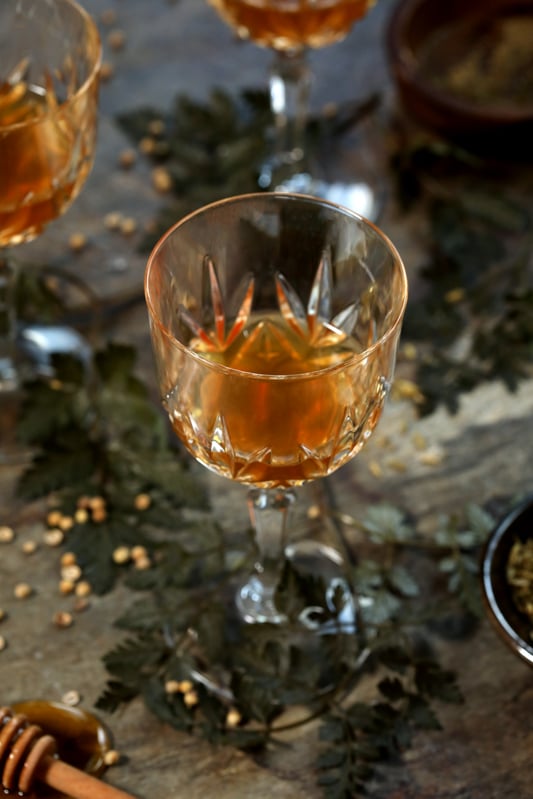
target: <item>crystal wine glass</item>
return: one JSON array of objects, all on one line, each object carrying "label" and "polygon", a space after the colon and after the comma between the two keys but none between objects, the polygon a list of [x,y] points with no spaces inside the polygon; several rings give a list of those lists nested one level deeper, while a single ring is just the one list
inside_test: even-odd
[{"label": "crystal wine glass", "polygon": [[8,256],[7,248],[27,242],[39,235],[48,223],[63,213],[78,194],[89,173],[94,159],[101,46],[96,25],[84,9],[73,0],[2,0],[0,4],[0,394],[16,390],[21,383],[16,342],[17,329],[14,302],[15,270],[13,259]]},{"label": "crystal wine glass", "polygon": [[347,205],[368,218],[376,219],[379,203],[373,187],[363,180],[350,183],[328,183],[314,174],[315,170],[310,164],[305,142],[311,75],[307,57],[307,50],[325,47],[342,40],[374,4],[376,0],[206,0],[241,38],[251,40],[259,46],[270,48],[274,54],[269,79],[270,106],[274,120],[275,140],[272,154],[262,166],[259,178],[259,188],[299,192],[318,196]]},{"label": "crystal wine glass", "polygon": [[[298,485],[325,477],[349,462],[360,450],[378,423],[393,375],[397,345],[407,297],[406,274],[401,260],[390,240],[371,223],[348,209],[317,198],[289,193],[264,192],[226,199],[197,210],[170,229],[155,247],[146,266],[145,291],[160,392],[174,430],[190,452],[200,463],[218,474],[248,486],[248,502],[258,553],[253,572],[237,592],[237,605],[245,621],[283,623],[286,614],[276,606],[276,593],[286,559],[298,570],[313,562],[313,570],[326,582],[326,596],[341,586],[338,575],[327,584],[343,554],[308,538],[293,540],[287,519]],[[302,620],[312,621],[309,608],[302,613]]]}]

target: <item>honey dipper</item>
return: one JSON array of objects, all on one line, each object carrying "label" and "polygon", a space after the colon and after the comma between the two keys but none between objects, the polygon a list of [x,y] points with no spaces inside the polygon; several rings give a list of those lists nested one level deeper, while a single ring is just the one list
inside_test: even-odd
[{"label": "honey dipper", "polygon": [[44,784],[76,799],[134,799],[131,795],[104,782],[74,767],[58,758],[56,741],[54,737],[45,733],[38,725],[30,723],[26,715],[14,713],[9,707],[0,707],[0,782],[5,791],[17,792],[25,794],[30,793],[35,782]]}]

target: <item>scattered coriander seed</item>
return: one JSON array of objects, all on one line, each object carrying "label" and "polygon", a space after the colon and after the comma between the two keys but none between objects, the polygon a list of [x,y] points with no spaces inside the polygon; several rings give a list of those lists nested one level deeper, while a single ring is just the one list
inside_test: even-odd
[{"label": "scattered coriander seed", "polygon": [[73,607],[74,611],[78,613],[82,612],[89,608],[90,604],[89,600],[85,597],[77,597]]},{"label": "scattered coriander seed", "polygon": [[54,614],[53,618],[53,622],[56,627],[61,628],[67,628],[73,625],[73,619],[72,615],[68,612],[64,611],[59,611]]},{"label": "scattered coriander seed", "polygon": [[154,119],[149,122],[148,127],[148,131],[150,135],[156,137],[160,136],[164,133],[165,127],[164,120],[160,119]]},{"label": "scattered coriander seed", "polygon": [[173,694],[180,693],[180,682],[176,680],[167,680],[165,683],[165,692],[168,694]]},{"label": "scattered coriander seed", "polygon": [[45,283],[47,287],[52,291],[57,291],[59,287],[59,280],[58,276],[54,275],[49,275],[45,277]]},{"label": "scattered coriander seed", "polygon": [[76,557],[75,553],[69,551],[62,554],[60,558],[60,563],[62,567],[72,565],[76,563]]},{"label": "scattered coriander seed", "polygon": [[2,637],[0,634],[0,651],[4,650],[6,648],[7,644],[6,640],[3,635]]},{"label": "scattered coriander seed", "polygon": [[60,528],[55,528],[45,532],[43,537],[45,544],[51,547],[57,547],[63,542],[64,538],[64,533]]},{"label": "scattered coriander seed", "polygon": [[77,508],[87,509],[90,508],[91,501],[91,497],[84,495],[83,495],[78,498],[76,505],[77,503]]},{"label": "scattered coriander seed", "polygon": [[71,234],[69,238],[69,245],[70,249],[74,252],[81,252],[86,247],[88,242],[87,237],[82,232],[76,232]]},{"label": "scattered coriander seed", "polygon": [[369,470],[372,475],[377,478],[381,478],[383,475],[383,470],[381,464],[374,460],[369,462],[368,467]]},{"label": "scattered coriander seed", "polygon": [[190,680],[181,680],[179,683],[179,691],[185,694],[190,692],[193,691],[194,687],[194,683]]},{"label": "scattered coriander seed", "polygon": [[74,690],[68,690],[62,697],[62,701],[63,703],[72,707],[77,705],[81,702],[81,697],[78,691]]},{"label": "scattered coriander seed", "polygon": [[100,18],[103,25],[108,26],[114,24],[116,21],[117,15],[115,9],[107,9],[102,12]]},{"label": "scattered coriander seed", "polygon": [[134,502],[134,506],[136,510],[145,510],[149,508],[151,504],[151,496],[147,493],[139,493],[135,498]]},{"label": "scattered coriander seed", "polygon": [[0,527],[0,543],[9,543],[13,541],[15,536],[14,530],[8,526],[4,525]]},{"label": "scattered coriander seed", "polygon": [[135,560],[141,559],[147,557],[147,552],[146,548],[142,545],[135,545],[131,550],[131,557]]},{"label": "scattered coriander seed", "polygon": [[139,150],[145,155],[149,155],[153,154],[156,148],[156,141],[152,137],[148,136],[142,138],[139,143]]},{"label": "scattered coriander seed", "polygon": [[322,107],[322,111],[321,111],[323,118],[328,119],[334,118],[338,112],[338,104],[332,101],[325,103]]},{"label": "scattered coriander seed", "polygon": [[186,707],[191,708],[197,705],[199,701],[198,693],[192,689],[183,695],[183,700]]},{"label": "scattered coriander seed", "polygon": [[6,619],[7,615],[4,609],[0,608],[0,622]]},{"label": "scattered coriander seed", "polygon": [[69,580],[63,579],[59,583],[59,590],[60,594],[65,595],[65,596],[73,593],[75,587],[75,583]]},{"label": "scattered coriander seed", "polygon": [[441,464],[444,459],[444,455],[441,451],[435,450],[430,450],[420,454],[419,459],[422,464],[429,466],[437,466]]},{"label": "scattered coriander seed", "polygon": [[455,304],[462,301],[465,296],[465,292],[462,287],[458,287],[445,293],[444,297],[447,302],[451,304]]},{"label": "scattered coriander seed", "polygon": [[117,564],[121,565],[126,563],[130,560],[131,556],[131,552],[128,546],[119,546],[114,550],[113,555],[113,561]]},{"label": "scattered coriander seed", "polygon": [[14,588],[14,594],[15,598],[19,599],[23,599],[27,598],[31,596],[33,592],[33,590],[29,584],[24,582],[19,582],[21,583],[16,584]]},{"label": "scattered coriander seed", "polygon": [[63,516],[59,522],[58,527],[65,532],[69,531],[74,525],[74,519],[70,516]]},{"label": "scattered coriander seed", "polygon": [[421,451],[426,450],[428,446],[428,442],[425,436],[418,432],[413,434],[412,441],[414,446],[416,450]]},{"label": "scattered coriander seed", "polygon": [[48,513],[47,518],[47,523],[49,527],[57,527],[62,517],[62,513],[57,510],[53,510]]},{"label": "scattered coriander seed", "polygon": [[408,432],[409,426],[409,422],[405,419],[401,419],[398,428],[398,433],[402,435]]},{"label": "scattered coriander seed", "polygon": [[125,47],[126,39],[125,32],[119,29],[115,29],[108,34],[107,40],[109,45],[111,49],[117,51],[123,49],[124,45]]},{"label": "scattered coriander seed", "polygon": [[234,728],[234,727],[238,726],[242,719],[241,715],[237,709],[231,708],[228,712],[226,716],[226,726],[230,728]]},{"label": "scattered coriander seed", "polygon": [[104,218],[104,224],[107,229],[112,230],[119,230],[121,223],[122,219],[122,215],[118,212],[109,212]]},{"label": "scattered coriander seed", "polygon": [[165,167],[156,167],[152,172],[152,182],[156,191],[160,193],[168,193],[172,188],[173,184],[172,177]]},{"label": "scattered coriander seed", "polygon": [[97,510],[95,509],[105,508],[106,502],[103,496],[96,495],[92,497],[88,498],[88,505],[92,511]]},{"label": "scattered coriander seed", "polygon": [[143,557],[139,557],[134,560],[134,566],[136,570],[146,570],[150,568],[152,564],[150,558],[147,556]]},{"label": "scattered coriander seed", "polygon": [[78,564],[74,563],[61,567],[61,575],[62,579],[70,582],[75,583],[79,580],[82,574],[82,570]]},{"label": "scattered coriander seed", "polygon": [[78,598],[84,598],[89,596],[92,592],[92,588],[90,583],[86,580],[83,580],[76,584],[75,589],[75,593]]},{"label": "scattered coriander seed", "polygon": [[38,546],[36,541],[31,540],[29,540],[22,543],[22,550],[24,554],[29,555],[33,554],[36,550]]},{"label": "scattered coriander seed", "polygon": [[407,379],[403,379],[396,379],[393,385],[393,392],[394,396],[400,399],[407,399],[412,401],[416,404],[421,404],[424,400],[424,396],[417,385],[412,381]]},{"label": "scattered coriander seed", "polygon": [[74,517],[74,521],[78,524],[83,524],[87,522],[89,518],[89,514],[85,508],[80,508],[75,511]]},{"label": "scattered coriander seed", "polygon": [[124,169],[128,169],[132,167],[135,163],[137,158],[135,150],[131,148],[127,148],[122,151],[119,156],[119,163],[120,167]]},{"label": "scattered coriander seed", "polygon": [[397,458],[391,458],[386,461],[387,467],[399,473],[403,473],[406,471],[407,467],[406,463],[402,460]]},{"label": "scattered coriander seed", "polygon": [[131,217],[125,217],[122,221],[120,227],[120,231],[123,235],[128,236],[133,234],[137,229],[138,225],[136,220]]},{"label": "scattered coriander seed", "polygon": [[416,345],[410,342],[405,343],[401,349],[401,353],[404,358],[409,361],[415,361],[418,355],[418,351]]},{"label": "scattered coriander seed", "polygon": [[311,505],[310,505],[307,511],[307,517],[311,520],[318,519],[321,515],[321,511],[319,506],[315,504]]},{"label": "scattered coriander seed", "polygon": [[112,78],[114,74],[114,67],[109,61],[105,61],[101,64],[99,76],[102,82],[106,82]]},{"label": "scattered coriander seed", "polygon": [[120,754],[117,750],[111,749],[104,754],[104,761],[105,765],[110,766],[116,765],[120,760]]},{"label": "scattered coriander seed", "polygon": [[107,517],[107,513],[105,507],[98,507],[93,509],[91,515],[92,521],[96,523],[100,523],[104,521]]}]

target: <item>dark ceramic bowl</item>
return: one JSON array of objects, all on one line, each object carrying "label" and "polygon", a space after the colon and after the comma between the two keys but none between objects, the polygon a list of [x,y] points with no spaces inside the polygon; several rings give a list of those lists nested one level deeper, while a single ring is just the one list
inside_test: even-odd
[{"label": "dark ceramic bowl", "polygon": [[[533,131],[533,70],[530,59],[533,55],[533,0],[397,0],[388,25],[386,41],[391,73],[396,85],[399,98],[407,114],[423,126],[467,146],[496,153],[502,158],[530,154]],[[523,66],[525,60],[530,68]]]},{"label": "dark ceramic bowl", "polygon": [[524,660],[533,665],[533,640],[531,636],[532,625],[525,616],[518,611],[513,599],[510,587],[506,577],[506,569],[510,551],[513,544],[517,539],[524,541],[533,538],[533,497],[530,498],[507,515],[498,525],[487,542],[482,559],[482,585],[484,598],[490,620],[504,641]]}]

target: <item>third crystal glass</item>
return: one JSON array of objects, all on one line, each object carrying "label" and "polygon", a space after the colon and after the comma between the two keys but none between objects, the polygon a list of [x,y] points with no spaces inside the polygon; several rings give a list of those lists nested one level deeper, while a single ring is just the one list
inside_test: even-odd
[{"label": "third crystal glass", "polygon": [[[160,392],[173,429],[194,457],[210,470],[247,486],[250,517],[256,532],[257,556],[254,569],[237,591],[237,605],[245,621],[283,623],[287,614],[277,606],[276,594],[285,560],[296,570],[313,571],[324,584],[324,606],[340,587],[346,606],[338,616],[354,620],[347,585],[343,580],[342,553],[317,541],[292,536],[289,515],[297,487],[309,481],[324,478],[349,462],[365,444],[379,420],[393,375],[396,350],[407,297],[406,274],[400,257],[389,239],[367,220],[342,207],[315,198],[293,194],[265,193],[230,198],[200,209],[176,224],[155,246],[146,269],[145,289]],[[317,608],[303,608],[299,620],[310,627],[317,623]]]}]

